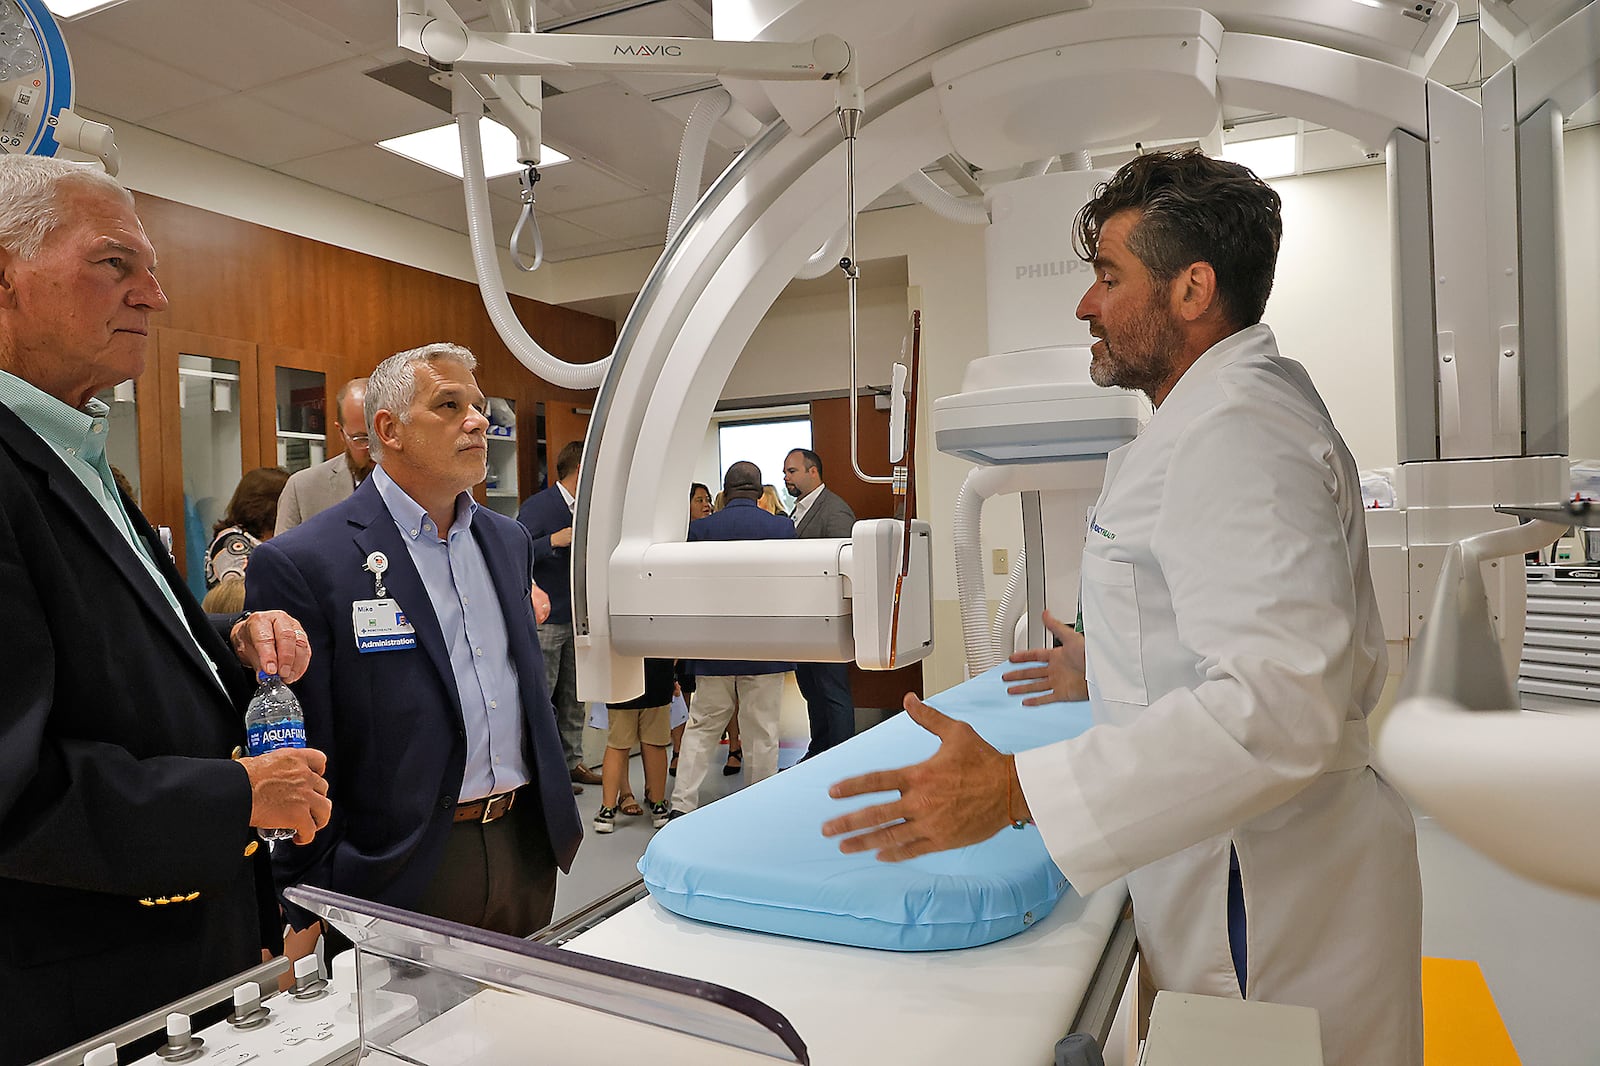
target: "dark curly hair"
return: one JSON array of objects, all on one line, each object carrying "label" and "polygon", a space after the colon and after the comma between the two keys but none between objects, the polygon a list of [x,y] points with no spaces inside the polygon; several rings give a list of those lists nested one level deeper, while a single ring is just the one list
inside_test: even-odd
[{"label": "dark curly hair", "polygon": [[213,534],[231,526],[237,526],[259,539],[264,539],[273,533],[279,499],[290,476],[287,471],[276,467],[263,467],[254,469],[244,474],[237,486],[222,517],[214,524]]},{"label": "dark curly hair", "polygon": [[1099,236],[1108,219],[1128,209],[1141,213],[1129,235],[1128,246],[1159,285],[1169,283],[1193,262],[1209,262],[1217,277],[1217,293],[1223,312],[1236,329],[1259,323],[1272,287],[1282,231],[1280,196],[1245,166],[1205,156],[1198,148],[1180,151],[1144,153],[1123,166],[1080,211],[1074,224],[1074,246],[1085,262],[1095,260]]}]

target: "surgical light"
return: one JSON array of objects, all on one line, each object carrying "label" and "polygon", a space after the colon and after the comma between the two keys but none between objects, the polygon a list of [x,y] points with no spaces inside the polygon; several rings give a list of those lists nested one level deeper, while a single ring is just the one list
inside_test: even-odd
[{"label": "surgical light", "polygon": [[96,12],[123,2],[123,0],[47,0],[46,6],[57,16],[62,19],[73,19]]},{"label": "surgical light", "polygon": [[[458,130],[453,123],[378,142],[377,146],[459,179],[463,177]],[[479,121],[486,177],[490,179],[518,172],[524,168],[519,161],[515,136],[505,127],[486,117]],[[541,169],[568,161],[569,157],[545,145],[541,145]]]},{"label": "surgical light", "polygon": [[1222,153],[1223,158],[1250,168],[1259,178],[1266,179],[1297,174],[1297,134],[1292,134],[1225,143]]}]

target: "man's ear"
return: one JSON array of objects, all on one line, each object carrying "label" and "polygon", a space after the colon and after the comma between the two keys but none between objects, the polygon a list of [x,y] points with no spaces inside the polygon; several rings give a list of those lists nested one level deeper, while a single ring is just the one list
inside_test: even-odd
[{"label": "man's ear", "polygon": [[1195,322],[1203,317],[1217,305],[1217,281],[1214,269],[1209,262],[1200,261],[1192,264],[1180,273],[1173,283],[1173,295],[1174,309],[1181,319],[1187,322]]},{"label": "man's ear", "polygon": [[21,262],[9,249],[0,248],[0,309],[12,309],[16,307],[17,297],[15,289],[15,274]]},{"label": "man's ear", "polygon": [[398,434],[399,421],[392,412],[386,409],[379,409],[374,415],[369,431],[370,435],[378,440],[384,452],[391,450],[401,450]]}]

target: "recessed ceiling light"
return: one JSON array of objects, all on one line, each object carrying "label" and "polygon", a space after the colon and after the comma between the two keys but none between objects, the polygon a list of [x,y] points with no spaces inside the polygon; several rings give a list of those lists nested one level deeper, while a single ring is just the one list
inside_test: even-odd
[{"label": "recessed ceiling light", "polygon": [[46,0],[46,5],[54,15],[61,19],[69,20],[87,15],[123,2],[123,0]]},{"label": "recessed ceiling light", "polygon": [[[456,124],[450,124],[378,142],[379,147],[457,178],[463,178],[460,141]],[[519,172],[523,168],[517,157],[516,138],[509,129],[485,117],[479,121],[486,178],[494,178]],[[541,169],[568,161],[569,157],[545,145],[541,145]]]},{"label": "recessed ceiling light", "polygon": [[1226,143],[1223,148],[1222,157],[1250,168],[1260,179],[1294,175],[1297,171],[1296,153],[1297,147],[1297,134],[1278,136]]}]

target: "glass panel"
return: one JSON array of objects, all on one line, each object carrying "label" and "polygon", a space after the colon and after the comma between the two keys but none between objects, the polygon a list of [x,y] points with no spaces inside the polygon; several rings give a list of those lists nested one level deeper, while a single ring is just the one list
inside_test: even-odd
[{"label": "glass panel", "polygon": [[548,473],[547,436],[545,414],[545,405],[538,401],[535,405],[535,441],[537,469],[536,476],[536,484],[530,487],[529,495],[549,487]]},{"label": "glass panel", "polygon": [[95,397],[109,406],[106,456],[115,473],[120,473],[128,484],[133,501],[142,507],[140,478],[136,383],[131,379],[110,389],[103,390]]},{"label": "glass panel", "polygon": [[[737,461],[752,461],[760,468],[764,483],[774,486],[786,511],[792,511],[796,500],[787,493],[782,472],[783,464],[788,452],[796,448],[811,449],[812,427],[809,417],[721,423],[718,428],[719,460],[719,475],[725,475],[727,468]],[[712,485],[713,495],[721,487]]]},{"label": "glass panel", "polygon": [[520,504],[516,413],[514,401],[490,396],[486,401],[490,425],[487,431],[488,457],[485,494],[489,507],[512,518],[516,515]]},{"label": "glass panel", "polygon": [[293,473],[324,461],[326,457],[326,434],[327,428],[325,377],[324,373],[279,366],[275,372],[277,455],[277,465]]},{"label": "glass panel", "polygon": [[179,392],[182,448],[184,529],[186,580],[197,598],[205,596],[204,561],[215,523],[221,518],[242,474],[241,412],[239,398],[240,364],[236,361],[189,354],[179,354]]},{"label": "glass panel", "polygon": [[799,1064],[810,1062],[805,1045],[784,1015],[752,997],[719,985],[593,957],[344,896],[310,886],[290,886],[285,897],[331,922],[355,944],[354,984],[363,1058],[377,1062],[399,1061],[420,1066],[531,1066],[588,1061],[599,1046],[615,1061],[694,1062],[708,1066],[734,1066],[760,1060]]}]

